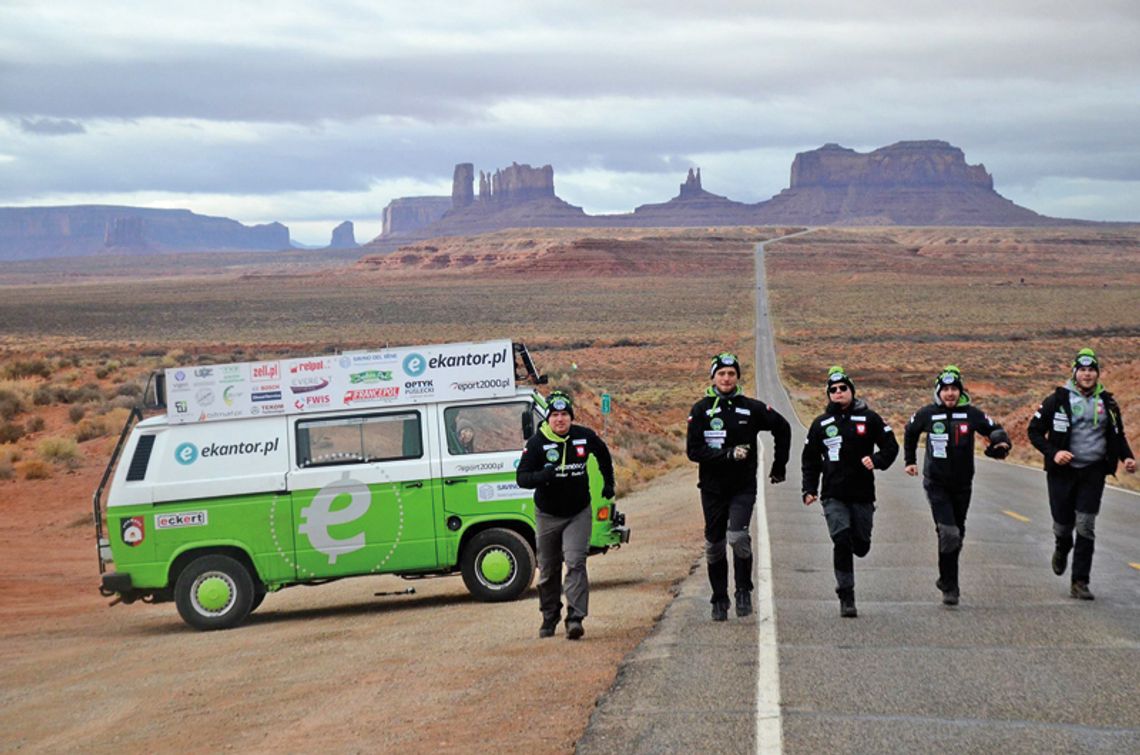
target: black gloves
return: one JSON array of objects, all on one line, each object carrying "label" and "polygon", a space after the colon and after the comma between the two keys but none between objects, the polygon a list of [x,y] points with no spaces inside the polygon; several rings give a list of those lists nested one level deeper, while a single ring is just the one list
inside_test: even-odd
[{"label": "black gloves", "polygon": [[614,498],[615,492],[613,485],[604,485],[601,492],[601,495],[604,499],[611,500]]},{"label": "black gloves", "polygon": [[547,463],[539,474],[539,480],[543,483],[550,483],[555,477],[556,469],[553,463]]},{"label": "black gloves", "polygon": [[769,473],[769,481],[773,484],[777,484],[786,481],[786,468],[781,468],[777,469],[774,465]]},{"label": "black gloves", "polygon": [[[1012,446],[1009,436],[1003,429],[995,429],[989,436],[990,442],[983,453],[988,457],[996,459],[1003,459],[1007,457]],[[1005,447],[997,448],[999,444],[1005,444]]]},{"label": "black gloves", "polygon": [[997,447],[992,443],[985,449],[984,454],[988,457],[1000,460],[1006,458],[1009,453],[1009,447]]}]

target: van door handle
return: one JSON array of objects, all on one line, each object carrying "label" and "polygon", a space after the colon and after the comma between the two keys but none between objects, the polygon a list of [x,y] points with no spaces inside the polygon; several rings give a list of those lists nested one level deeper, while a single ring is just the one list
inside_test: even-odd
[{"label": "van door handle", "polygon": [[452,485],[456,484],[465,483],[469,481],[465,478],[453,478],[445,480],[445,485]]},{"label": "van door handle", "polygon": [[423,488],[423,482],[410,482],[408,483],[404,483],[405,488]]}]

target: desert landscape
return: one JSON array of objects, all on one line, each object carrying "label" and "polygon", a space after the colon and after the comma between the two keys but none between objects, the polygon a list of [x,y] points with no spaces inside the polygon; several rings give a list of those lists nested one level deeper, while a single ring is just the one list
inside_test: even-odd
[{"label": "desert landscape", "polygon": [[[1140,228],[1107,227],[1098,229],[957,229],[915,228],[821,230],[776,246],[768,255],[769,285],[783,380],[805,421],[822,409],[821,386],[829,365],[841,364],[849,370],[863,396],[894,422],[898,431],[912,412],[930,400],[934,377],[944,364],[958,364],[974,402],[1006,426],[1015,445],[1012,459],[1040,467],[1040,454],[1030,446],[1024,432],[1032,412],[1053,387],[1068,379],[1070,363],[1079,347],[1092,346],[1103,360],[1102,381],[1118,398],[1131,439],[1136,437],[1140,414],[1140,307],[1136,306],[1140,280]],[[1138,490],[1136,477],[1122,473],[1111,483]]]},{"label": "desert landscape", "polygon": [[[705,386],[707,357],[727,348],[752,361],[754,244],[798,228],[517,229],[415,242],[387,255],[314,256],[192,255],[16,265],[0,277],[0,602],[0,748],[93,749],[150,748],[194,730],[203,749],[325,746],[373,750],[377,730],[408,751],[461,751],[474,740],[491,749],[568,752],[621,660],[645,635],[701,554],[701,534],[692,467],[684,457],[685,415]],[[169,605],[108,608],[99,594],[90,500],[124,419],[151,371],[166,366],[314,354],[379,346],[510,337],[525,342],[552,383],[579,396],[579,421],[600,429],[599,394],[614,396],[605,436],[616,456],[619,498],[635,534],[631,545],[590,563],[600,590],[586,642],[565,654],[565,642],[536,646],[537,608],[535,597],[493,608],[470,601],[458,579],[416,583],[416,595],[372,597],[407,586],[393,577],[350,580],[318,590],[289,590],[271,597],[245,627],[211,635],[192,633]],[[825,228],[768,248],[768,279],[783,379],[804,422],[820,410],[825,369],[836,362],[847,367],[863,395],[900,429],[908,414],[929,400],[934,374],[947,362],[960,365],[973,400],[1010,428],[1018,462],[1038,464],[1023,429],[1038,401],[1065,376],[1074,351],[1091,344],[1104,360],[1103,382],[1118,395],[1135,447],[1140,419],[1139,227],[1100,226],[1071,228]],[[446,716],[443,711],[478,709],[480,715]],[[1115,483],[1138,488],[1135,478],[1122,474]]]}]

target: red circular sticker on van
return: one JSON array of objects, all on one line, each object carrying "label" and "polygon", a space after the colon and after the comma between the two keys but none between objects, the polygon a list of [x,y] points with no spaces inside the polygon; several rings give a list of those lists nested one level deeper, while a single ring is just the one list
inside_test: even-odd
[{"label": "red circular sticker on van", "polygon": [[140,516],[138,517],[123,518],[121,521],[121,533],[122,541],[129,546],[134,547],[140,545],[143,541],[145,537],[144,518]]}]

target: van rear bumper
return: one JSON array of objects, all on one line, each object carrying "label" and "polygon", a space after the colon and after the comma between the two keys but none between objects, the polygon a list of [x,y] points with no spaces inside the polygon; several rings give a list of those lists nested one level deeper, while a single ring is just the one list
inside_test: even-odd
[{"label": "van rear bumper", "polygon": [[100,589],[100,593],[106,597],[116,594],[125,594],[133,591],[133,584],[130,574],[120,574],[116,572],[102,574]]}]

